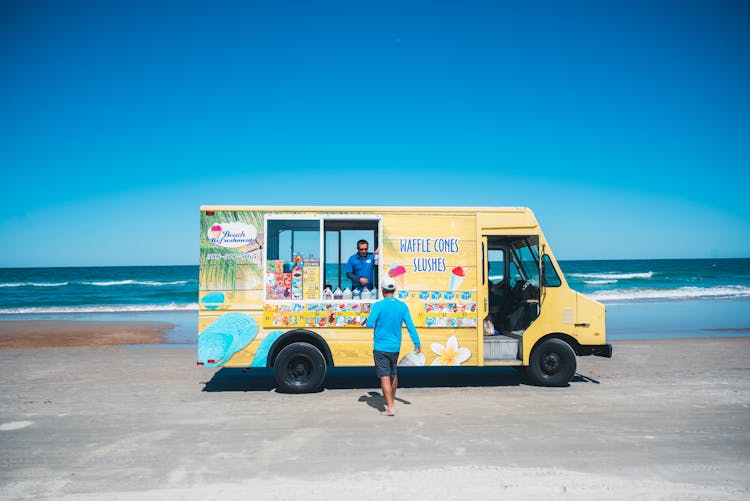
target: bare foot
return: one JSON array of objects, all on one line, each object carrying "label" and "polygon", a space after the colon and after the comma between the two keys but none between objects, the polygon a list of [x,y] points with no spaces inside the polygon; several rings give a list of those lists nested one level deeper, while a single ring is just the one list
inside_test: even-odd
[{"label": "bare foot", "polygon": [[388,416],[390,417],[395,416],[395,411],[392,409],[387,409],[384,411],[380,412],[380,415],[384,416]]}]

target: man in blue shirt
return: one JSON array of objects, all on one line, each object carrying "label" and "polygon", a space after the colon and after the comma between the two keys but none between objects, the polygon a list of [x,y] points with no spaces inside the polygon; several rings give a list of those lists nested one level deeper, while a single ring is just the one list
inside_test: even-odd
[{"label": "man in blue shirt", "polygon": [[352,291],[366,289],[372,289],[374,278],[374,270],[375,262],[373,253],[368,253],[369,245],[365,239],[357,241],[357,253],[351,256],[346,263],[345,270],[346,275],[352,282]]},{"label": "man in blue shirt", "polygon": [[407,330],[414,345],[416,354],[421,351],[421,344],[407,305],[403,302],[393,297],[396,289],[395,281],[389,277],[385,277],[381,285],[383,299],[374,304],[366,322],[367,328],[374,328],[374,346],[373,355],[376,371],[376,375],[380,378],[381,386],[386,403],[386,410],[380,413],[385,416],[395,416],[394,402],[397,386],[397,367],[402,337],[402,323],[406,325]]}]

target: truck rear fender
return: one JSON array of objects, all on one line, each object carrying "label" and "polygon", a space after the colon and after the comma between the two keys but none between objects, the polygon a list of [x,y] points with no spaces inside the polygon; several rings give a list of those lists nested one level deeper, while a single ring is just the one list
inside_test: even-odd
[{"label": "truck rear fender", "polygon": [[274,343],[269,351],[267,362],[267,367],[273,367],[278,353],[285,347],[296,342],[303,342],[308,343],[316,347],[323,355],[328,366],[333,366],[333,358],[329,347],[325,340],[317,333],[304,329],[297,329],[288,332],[279,337]]}]

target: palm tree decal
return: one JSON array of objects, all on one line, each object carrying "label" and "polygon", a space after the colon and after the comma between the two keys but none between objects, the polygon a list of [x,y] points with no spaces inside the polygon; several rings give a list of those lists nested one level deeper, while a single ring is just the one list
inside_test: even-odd
[{"label": "palm tree decal", "polygon": [[[200,223],[200,286],[202,290],[236,290],[237,272],[237,255],[249,252],[262,252],[264,224],[264,213],[257,211],[214,211],[211,215],[201,212]],[[259,231],[254,243],[240,249],[227,248],[212,244],[209,240],[210,231],[217,232],[222,223],[237,222],[253,225]],[[255,267],[259,278],[262,274],[262,255],[258,264],[248,262],[242,266]]]}]

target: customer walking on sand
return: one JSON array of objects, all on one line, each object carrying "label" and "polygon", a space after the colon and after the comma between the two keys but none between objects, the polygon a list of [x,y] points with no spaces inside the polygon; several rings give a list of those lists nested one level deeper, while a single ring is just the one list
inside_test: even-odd
[{"label": "customer walking on sand", "polygon": [[385,416],[395,416],[394,401],[398,382],[397,373],[398,356],[400,351],[402,336],[402,323],[405,324],[417,353],[421,352],[421,344],[407,305],[403,302],[393,297],[396,289],[395,281],[389,277],[385,277],[381,283],[383,299],[374,304],[366,322],[367,328],[374,328],[374,346],[373,355],[376,371],[376,375],[380,378],[382,391],[386,404],[386,410],[380,413]]}]

